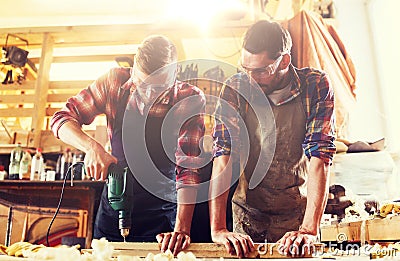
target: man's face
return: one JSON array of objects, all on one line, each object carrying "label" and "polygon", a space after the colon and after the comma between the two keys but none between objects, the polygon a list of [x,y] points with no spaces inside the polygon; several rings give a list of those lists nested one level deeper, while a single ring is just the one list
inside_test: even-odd
[{"label": "man's face", "polygon": [[241,53],[241,57],[240,66],[242,70],[248,74],[262,89],[266,95],[271,94],[274,90],[279,89],[283,79],[283,74],[280,70],[280,66],[283,56],[282,54],[274,60],[269,58],[268,53],[264,52],[256,54],[253,54],[244,49],[243,49]]},{"label": "man's face", "polygon": [[142,87],[154,87],[167,85],[172,86],[176,79],[177,64],[175,63],[161,68],[150,75],[147,74],[141,70],[140,66],[138,66],[136,62],[134,63],[132,77],[135,83],[139,85],[142,85]]},{"label": "man's face", "polygon": [[176,78],[176,64],[172,64],[161,69],[150,75],[143,72],[137,64],[134,64],[132,72],[132,77],[131,75],[133,81],[136,86],[137,91],[142,98],[143,102],[148,103],[153,101],[163,92],[168,88],[174,85]]}]

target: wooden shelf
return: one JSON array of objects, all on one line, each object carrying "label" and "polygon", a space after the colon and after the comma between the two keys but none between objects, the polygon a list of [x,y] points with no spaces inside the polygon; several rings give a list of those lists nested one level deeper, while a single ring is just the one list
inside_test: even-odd
[{"label": "wooden shelf", "polygon": [[[18,145],[14,144],[0,144],[0,154],[10,154],[13,149]],[[36,148],[30,147],[22,146],[23,149],[29,149],[33,150]]]},{"label": "wooden shelf", "polygon": [[[29,146],[36,147],[43,147],[41,135],[44,128],[48,128],[49,119],[61,106],[70,97],[89,85],[93,81],[49,81],[50,67],[54,63],[89,62],[115,61],[115,57],[124,56],[133,57],[134,54],[108,53],[94,53],[79,55],[60,56],[52,54],[55,48],[92,46],[102,46],[133,45],[138,44],[147,36],[151,34],[162,34],[168,37],[177,45],[178,60],[185,60],[186,56],[183,44],[184,40],[209,38],[218,39],[230,38],[236,40],[240,39],[245,31],[253,22],[247,19],[238,21],[220,21],[210,28],[207,35],[199,28],[195,28],[188,24],[169,23],[155,24],[132,24],[98,25],[54,26],[0,28],[0,41],[5,42],[7,34],[13,34],[28,41],[29,43],[28,49],[36,49],[41,48],[41,58],[33,57],[29,59],[34,63],[39,64],[37,71],[20,84],[17,83],[2,85],[0,91],[0,101],[2,105],[0,109],[0,118],[8,118],[11,122],[14,118],[31,118],[32,142]],[[11,43],[21,48],[26,48],[25,42],[19,41]],[[206,86],[206,94],[216,95],[210,87]],[[11,126],[12,131],[17,131]]]}]

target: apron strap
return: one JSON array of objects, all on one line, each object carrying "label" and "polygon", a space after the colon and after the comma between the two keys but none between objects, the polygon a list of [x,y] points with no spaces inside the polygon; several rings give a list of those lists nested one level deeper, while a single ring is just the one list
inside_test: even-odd
[{"label": "apron strap", "polygon": [[120,88],[123,93],[120,98],[118,102],[116,113],[114,118],[113,127],[114,129],[118,128],[122,128],[122,123],[124,115],[128,102],[128,101],[130,94],[130,89],[124,89]]},{"label": "apron strap", "polygon": [[120,164],[124,165],[126,164],[126,160],[123,152],[122,145],[122,127],[124,116],[125,111],[127,106],[130,94],[130,88],[125,89],[121,88],[120,91],[123,92],[119,99],[117,101],[117,105],[116,112],[115,116],[113,120],[113,131],[111,139],[112,155],[116,157],[120,163]]}]

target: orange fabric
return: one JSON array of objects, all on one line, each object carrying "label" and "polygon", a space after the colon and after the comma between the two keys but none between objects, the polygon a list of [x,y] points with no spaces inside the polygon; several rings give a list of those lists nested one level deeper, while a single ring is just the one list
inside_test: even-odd
[{"label": "orange fabric", "polygon": [[297,67],[313,67],[325,71],[328,75],[335,92],[335,104],[336,116],[337,136],[340,137],[346,136],[347,132],[346,130],[348,117],[348,113],[356,101],[356,97],[355,88],[356,90],[355,79],[356,75],[354,65],[346,49],[337,32],[333,26],[327,24],[320,15],[307,11],[302,11],[290,20],[283,23],[284,27],[289,30],[293,41],[292,56],[293,64]]}]

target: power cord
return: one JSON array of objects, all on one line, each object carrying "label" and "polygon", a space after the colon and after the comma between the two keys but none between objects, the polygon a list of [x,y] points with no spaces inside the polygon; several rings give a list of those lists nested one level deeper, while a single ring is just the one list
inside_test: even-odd
[{"label": "power cord", "polygon": [[49,236],[52,225],[58,213],[59,212],[63,197],[65,186],[68,175],[69,174],[71,174],[71,179],[73,178],[72,175],[71,171],[75,166],[79,165],[84,166],[84,162],[76,162],[69,167],[64,177],[61,193],[58,205],[51,221],[48,227],[47,233],[46,236],[46,242],[48,247],[50,246],[49,241]]}]

